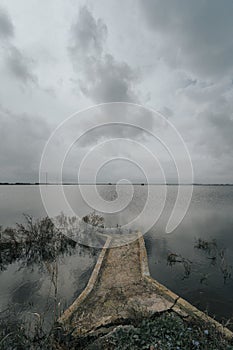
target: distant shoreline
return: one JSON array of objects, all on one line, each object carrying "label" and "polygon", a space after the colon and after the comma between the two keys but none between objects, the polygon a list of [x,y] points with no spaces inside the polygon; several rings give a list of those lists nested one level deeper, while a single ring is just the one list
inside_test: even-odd
[{"label": "distant shoreline", "polygon": [[[0,186],[55,186],[61,185],[68,186],[91,185],[103,186],[104,185],[118,185],[115,183],[87,183],[37,183],[39,182],[32,183],[20,182],[12,183],[4,182],[0,182]],[[159,183],[149,183],[151,184],[136,182],[138,183],[131,183],[132,185],[143,186],[153,185],[162,186],[166,186],[164,185],[171,186],[192,186],[190,185],[197,186],[233,186],[233,184],[229,183],[223,184],[225,183],[212,183],[214,184],[202,183],[185,184],[169,183],[165,184]],[[129,183],[123,183],[120,185],[129,185]]]}]

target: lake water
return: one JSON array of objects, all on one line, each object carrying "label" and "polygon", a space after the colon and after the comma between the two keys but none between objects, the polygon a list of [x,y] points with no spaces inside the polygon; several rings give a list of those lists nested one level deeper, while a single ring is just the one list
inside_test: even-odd
[{"label": "lake water", "polygon": [[[202,310],[208,310],[209,314],[220,320],[229,318],[233,316],[233,281],[231,277],[231,266],[233,266],[233,186],[195,186],[190,207],[184,219],[172,234],[165,234],[166,224],[177,194],[177,186],[168,186],[168,196],[164,212],[158,221],[144,236],[146,244],[151,275],[160,282],[192,303]],[[54,283],[50,273],[53,266],[35,266],[25,267],[20,260],[8,265],[5,271],[0,272],[0,312],[10,307],[15,311],[26,317],[34,312],[40,313],[45,309],[48,319],[53,318]],[[76,248],[72,254],[59,258],[57,280],[57,300],[61,312],[73,301],[85,286],[93,269],[99,251],[89,251],[88,249]],[[41,201],[39,186],[0,186],[0,223],[3,227],[12,226],[23,221],[23,213],[29,214],[37,218],[45,216],[46,212]],[[125,210],[117,214],[104,215],[108,225],[124,224],[139,214],[145,204],[147,196],[147,186],[134,185],[134,197]],[[78,186],[65,186],[65,192],[73,209],[80,216],[90,213],[92,209],[83,200]],[[194,247],[198,238],[210,241],[215,239],[217,247],[214,251],[208,252]],[[115,186],[103,185],[98,186],[99,193],[106,199],[110,201],[116,198]],[[56,196],[56,186],[46,186],[46,190],[54,199],[54,215],[58,215],[64,209]],[[161,196],[162,186],[153,186],[154,206],[147,215],[157,215],[158,207]],[[168,254],[177,254],[179,261],[171,266],[167,263]],[[128,188],[125,184],[123,193],[127,194]],[[140,230],[147,224],[142,220]]]}]

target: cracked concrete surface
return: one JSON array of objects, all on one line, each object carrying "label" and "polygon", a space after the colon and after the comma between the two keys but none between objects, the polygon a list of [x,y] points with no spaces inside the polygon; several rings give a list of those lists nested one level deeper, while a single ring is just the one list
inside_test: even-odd
[{"label": "cracked concrete surface", "polygon": [[182,312],[176,304],[177,298],[161,293],[160,289],[147,278],[149,274],[146,252],[143,237],[137,237],[137,239],[130,243],[119,247],[109,248],[111,240],[108,243],[108,248],[106,247],[102,250],[99,263],[97,262],[96,268],[93,272],[92,277],[92,284],[88,286],[81,295],[65,312],[59,320],[59,324],[61,325],[64,332],[76,337],[96,331],[98,328],[108,324],[116,324],[122,322],[122,320],[140,316],[148,316],[154,313],[158,313],[163,312],[172,308],[176,305],[176,312]]},{"label": "cracked concrete surface", "polygon": [[116,242],[112,242],[114,238],[108,238],[104,247],[101,252],[91,277],[86,288],[68,309],[64,313],[57,322],[60,330],[59,337],[61,341],[70,342],[70,340],[78,339],[89,336],[96,336],[107,333],[111,327],[126,323],[130,320],[137,318],[147,317],[170,310],[176,313],[186,320],[197,319],[200,321],[211,323],[227,338],[233,338],[232,332],[204,313],[199,310],[155,280],[150,277],[146,250],[143,238],[139,233],[135,240],[124,245],[115,247]]}]

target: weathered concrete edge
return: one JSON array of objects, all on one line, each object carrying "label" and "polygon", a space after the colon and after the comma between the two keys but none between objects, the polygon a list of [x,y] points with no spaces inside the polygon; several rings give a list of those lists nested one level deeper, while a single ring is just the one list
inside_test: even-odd
[{"label": "weathered concrete edge", "polygon": [[155,285],[157,289],[161,292],[161,294],[166,296],[171,299],[174,300],[175,304],[174,310],[176,313],[176,311],[175,307],[179,308],[184,311],[191,317],[197,318],[206,323],[212,324],[217,330],[227,338],[229,339],[233,339],[233,332],[231,331],[227,328],[214,319],[198,309],[187,301],[176,294],[149,276],[145,276],[146,279],[150,282]]},{"label": "weathered concrete edge", "polygon": [[94,287],[98,277],[106,252],[110,245],[111,239],[111,237],[107,237],[107,239],[103,248],[102,248],[93,271],[87,285],[83,291],[75,301],[66,309],[62,315],[58,320],[58,323],[63,322],[63,321],[68,319],[71,314],[73,314],[73,313],[92,291]]},{"label": "weathered concrete edge", "polygon": [[148,261],[147,253],[145,245],[145,242],[143,236],[139,231],[138,234],[138,239],[139,243],[140,257],[139,255],[141,271],[142,277],[146,277],[145,276],[149,277],[150,275]]},{"label": "weathered concrete edge", "polygon": [[[154,285],[161,295],[168,299],[172,300],[174,304],[172,308],[173,311],[179,313],[176,309],[179,309],[187,314],[192,318],[198,319],[206,323],[209,323],[216,327],[216,328],[222,335],[228,339],[233,339],[233,333],[227,328],[223,326],[218,322],[209,316],[205,313],[199,310],[184,299],[179,296],[170,290],[166,287],[155,280],[150,276],[147,253],[143,236],[139,231],[138,233],[139,250],[140,254],[139,255],[141,271],[142,278],[144,278],[150,283]],[[110,248],[111,238],[112,237],[108,237],[104,246],[98,258],[94,269],[87,285],[83,292],[79,296],[68,309],[66,309],[62,316],[58,320],[59,324],[68,319],[77,309],[94,288],[102,265],[108,248]]]},{"label": "weathered concrete edge", "polygon": [[[111,248],[111,244],[112,238],[106,235],[107,239],[103,248],[102,248],[93,271],[87,285],[83,291],[78,297],[63,313],[57,320],[58,323],[64,323],[69,317],[71,315],[75,312],[82,302],[84,301],[94,288],[102,265],[108,248]],[[145,247],[143,235],[138,231],[137,235],[139,243],[140,256],[140,260],[141,272],[142,276],[150,276],[146,249]]]},{"label": "weathered concrete edge", "polygon": [[191,304],[184,299],[179,296],[157,281],[150,276],[147,254],[145,244],[144,238],[143,238],[142,234],[138,233],[139,240],[140,254],[140,261],[142,276],[155,286],[159,291],[163,295],[168,298],[173,300],[175,305],[174,311],[176,311],[175,307],[177,307],[184,311],[189,315],[207,323],[209,323],[216,327],[219,332],[228,339],[233,339],[233,332],[228,329],[212,318],[205,313],[201,311]]}]

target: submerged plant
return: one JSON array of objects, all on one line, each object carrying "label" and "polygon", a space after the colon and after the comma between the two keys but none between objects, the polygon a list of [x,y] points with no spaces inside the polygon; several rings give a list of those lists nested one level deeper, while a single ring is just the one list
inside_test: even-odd
[{"label": "submerged plant", "polygon": [[183,265],[184,269],[184,274],[183,279],[186,278],[188,278],[191,272],[191,269],[192,261],[189,261],[191,260],[185,258],[180,255],[173,253],[169,253],[167,257],[167,264],[170,266],[172,266],[176,264],[177,263],[181,263]]},{"label": "submerged plant", "polygon": [[217,248],[217,243],[215,239],[211,240],[212,241],[207,241],[201,238],[198,238],[198,239],[195,245],[195,248],[206,251],[209,253],[213,251],[216,252]]},{"label": "submerged plant", "polygon": [[[194,248],[202,251],[207,254],[207,259],[211,260],[211,265],[219,269],[223,277],[224,285],[230,279],[232,278],[232,265],[228,264],[226,254],[226,250],[218,247],[217,242],[215,239],[208,241],[201,238],[197,238]],[[182,264],[184,268],[184,275],[182,279],[190,277],[191,271],[191,267],[193,262],[183,257],[179,254],[173,253],[169,253],[167,256],[167,263],[170,267],[178,263]],[[200,284],[207,283],[209,275],[209,273],[203,273],[200,278]]]},{"label": "submerged plant", "polygon": [[0,269],[4,270],[8,264],[12,263],[15,261],[20,261],[22,266],[31,266],[34,264],[40,265],[44,262],[52,262],[56,260],[59,255],[71,252],[72,249],[76,247],[76,242],[63,235],[55,226],[51,219],[47,217],[35,220],[30,215],[24,215],[25,223],[17,224],[15,228],[7,228],[2,231],[0,245]]},{"label": "submerged plant", "polygon": [[[0,239],[0,267],[3,271],[8,265],[16,261],[19,262],[20,268],[37,266],[46,270],[50,277],[50,286],[48,290],[48,295],[45,307],[39,312],[27,312],[27,318],[22,318],[22,314],[16,312],[10,308],[8,313],[0,313],[0,350],[37,350],[41,349],[45,350],[58,349],[54,344],[53,333],[53,328],[57,319],[61,314],[63,304],[58,298],[58,261],[59,257],[67,254],[71,255],[75,252],[81,254],[88,254],[92,256],[96,254],[95,248],[89,249],[80,246],[75,242],[63,234],[50,218],[34,219],[31,216],[25,215],[25,223],[17,225],[13,228],[2,229]],[[76,218],[68,218],[61,214],[60,221],[69,225],[76,222]],[[51,327],[48,327],[48,320],[52,318],[52,322]],[[30,313],[32,316],[29,321],[28,316]]]},{"label": "submerged plant", "polygon": [[45,330],[42,325],[43,321],[40,315],[35,313],[31,313],[31,322],[27,323],[23,320],[18,318],[16,314],[12,311],[0,316],[0,350],[42,350],[50,350],[55,349],[54,345],[53,332],[53,325]]},{"label": "submerged plant", "polygon": [[213,265],[217,267],[219,267],[219,269],[223,276],[224,284],[230,279],[232,278],[232,266],[228,264],[226,256],[226,250],[218,247],[217,242],[215,239],[208,241],[199,238],[196,243],[195,248],[199,249],[203,251],[208,254],[207,258],[211,260]]}]

